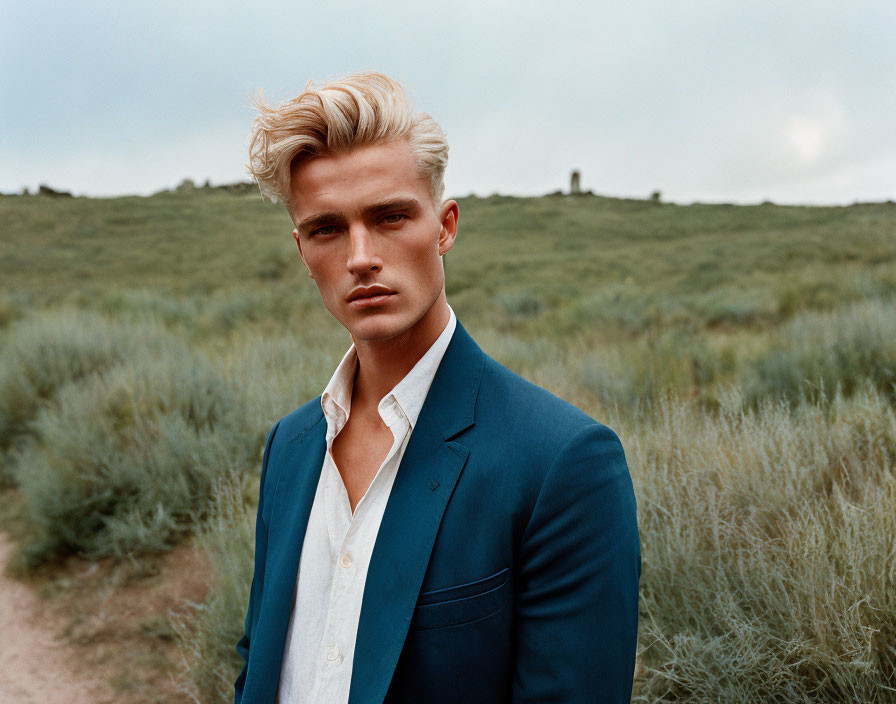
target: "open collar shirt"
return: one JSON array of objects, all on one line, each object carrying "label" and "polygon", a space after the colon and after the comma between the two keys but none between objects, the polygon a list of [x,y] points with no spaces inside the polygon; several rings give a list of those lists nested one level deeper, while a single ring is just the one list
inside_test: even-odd
[{"label": "open collar shirt", "polygon": [[354,345],[347,351],[321,396],[321,403],[326,422],[326,451],[301,550],[295,598],[289,624],[279,682],[278,704],[346,704],[349,695],[356,637],[368,567],[378,531],[402,457],[436,372],[456,327],[456,317],[449,305],[449,319],[442,333],[411,370],[378,404],[378,413],[393,435],[393,444],[367,490],[352,512],[346,489],[331,453],[333,441],[348,421],[357,359]]}]

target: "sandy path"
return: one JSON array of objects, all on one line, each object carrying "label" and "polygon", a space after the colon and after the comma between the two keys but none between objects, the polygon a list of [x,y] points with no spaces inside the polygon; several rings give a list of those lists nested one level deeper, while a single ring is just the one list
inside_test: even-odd
[{"label": "sandy path", "polygon": [[26,585],[5,575],[5,566],[13,548],[6,534],[0,533],[0,631],[0,702],[7,704],[91,704],[114,700],[104,682],[94,681],[76,670],[77,652],[75,647],[59,642],[56,637],[59,626],[53,623],[50,612]]}]

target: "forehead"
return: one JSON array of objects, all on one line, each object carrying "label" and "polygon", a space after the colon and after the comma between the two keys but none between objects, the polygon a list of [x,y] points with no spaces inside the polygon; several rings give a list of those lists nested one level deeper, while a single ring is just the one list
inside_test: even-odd
[{"label": "forehead", "polygon": [[420,174],[407,139],[358,147],[344,153],[314,157],[302,161],[292,166],[290,183],[293,217],[297,220],[313,211],[327,210],[350,211],[363,208],[365,204],[385,199],[400,194],[417,195],[422,201],[429,200],[429,183]]}]

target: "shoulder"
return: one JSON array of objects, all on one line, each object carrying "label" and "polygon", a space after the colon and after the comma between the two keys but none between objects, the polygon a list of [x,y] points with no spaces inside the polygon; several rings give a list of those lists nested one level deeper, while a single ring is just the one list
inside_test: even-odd
[{"label": "shoulder", "polygon": [[627,465],[621,443],[615,432],[569,402],[527,380],[486,355],[475,410],[475,424],[466,440],[484,462],[492,476],[506,477],[510,485],[518,485],[527,499],[523,502],[532,505],[548,476],[553,472],[555,481],[565,482],[564,475],[587,474],[595,482],[612,475],[627,474]]},{"label": "shoulder", "polygon": [[268,452],[275,452],[295,438],[323,421],[323,413],[321,407],[321,397],[317,396],[300,407],[284,416],[274,424],[268,439]]},{"label": "shoulder", "polygon": [[589,430],[593,433],[615,435],[611,430],[576,406],[513,372],[487,355],[477,405],[477,422],[501,425],[506,433],[512,433],[516,428],[541,439],[549,437],[562,446],[578,435]]},{"label": "shoulder", "polygon": [[476,410],[475,439],[470,439],[491,482],[497,482],[526,519],[520,535],[536,545],[559,524],[567,525],[570,534],[583,529],[582,535],[596,535],[596,530],[583,530],[590,522],[612,517],[629,538],[637,534],[630,529],[636,519],[633,488],[622,444],[614,431],[569,402],[523,378],[486,355]]}]

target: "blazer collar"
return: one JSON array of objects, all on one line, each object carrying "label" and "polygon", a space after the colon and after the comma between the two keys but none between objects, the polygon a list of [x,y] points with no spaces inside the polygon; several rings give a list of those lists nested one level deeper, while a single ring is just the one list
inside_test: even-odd
[{"label": "blazer collar", "polygon": [[449,441],[474,424],[475,407],[486,356],[458,320],[454,334],[435,376],[423,407],[429,411],[444,440]]}]

